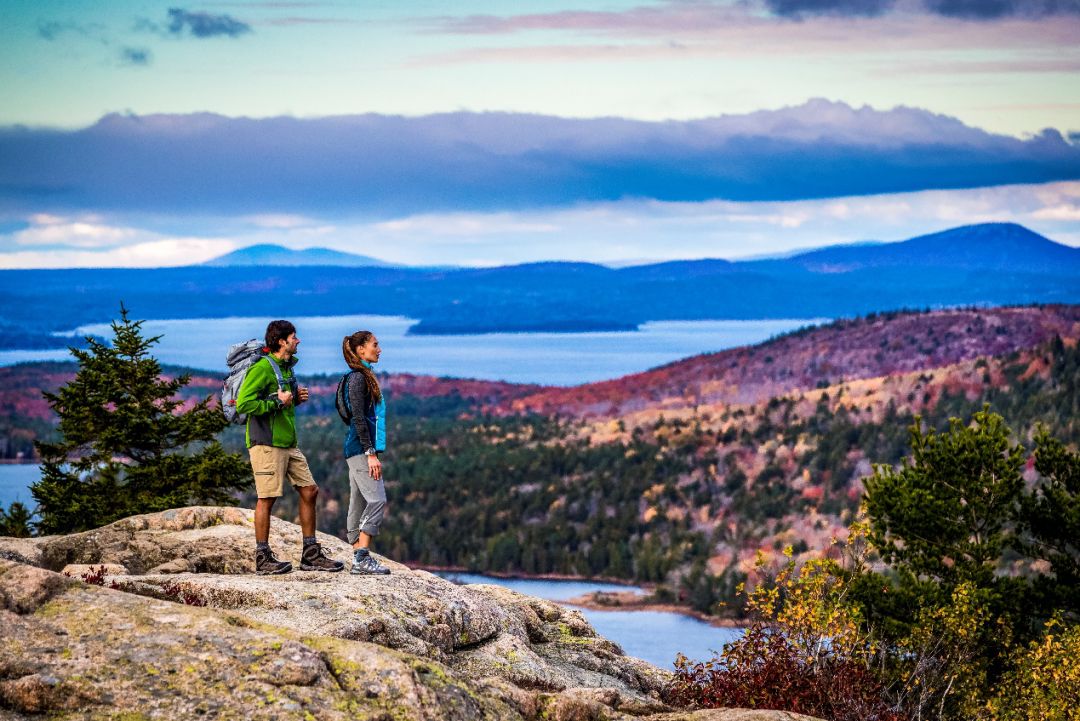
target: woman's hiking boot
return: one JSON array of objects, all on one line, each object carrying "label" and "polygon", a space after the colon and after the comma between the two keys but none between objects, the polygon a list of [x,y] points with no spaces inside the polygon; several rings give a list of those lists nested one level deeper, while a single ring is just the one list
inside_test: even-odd
[{"label": "woman's hiking boot", "polygon": [[317,571],[338,572],[344,569],[344,563],[328,557],[318,543],[315,543],[304,546],[301,558],[300,570],[309,571]]},{"label": "woman's hiking boot", "polygon": [[256,549],[256,573],[259,575],[275,575],[288,573],[292,571],[292,564],[287,561],[282,561],[275,557],[274,552],[268,549]]},{"label": "woman's hiking boot", "polygon": [[390,575],[390,569],[384,566],[366,549],[356,549],[354,553],[354,558],[350,573],[356,575]]}]

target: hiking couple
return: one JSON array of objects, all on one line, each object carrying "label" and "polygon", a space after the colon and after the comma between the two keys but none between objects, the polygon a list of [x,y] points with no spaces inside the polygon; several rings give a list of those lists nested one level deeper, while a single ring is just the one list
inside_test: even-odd
[{"label": "hiking couple", "polygon": [[[274,320],[266,328],[265,345],[269,352],[248,368],[236,397],[235,412],[247,415],[246,436],[258,499],[255,510],[256,573],[261,575],[289,573],[293,564],[276,558],[268,543],[271,511],[276,499],[282,496],[286,478],[299,494],[299,516],[303,537],[300,570],[338,572],[344,569],[344,564],[327,556],[316,539],[316,501],[319,491],[303,453],[297,447],[295,406],[308,400],[308,389],[297,385],[294,369],[299,341],[294,324],[285,320]],[[386,503],[386,498],[379,453],[386,449],[385,402],[372,367],[381,354],[377,339],[370,331],[359,331],[343,339],[343,357],[351,370],[339,389],[339,408],[344,404],[343,419],[349,418],[344,447],[350,482],[350,498],[347,522],[347,536],[354,549],[351,574],[385,575],[391,572],[368,551],[372,539],[379,531]]]}]

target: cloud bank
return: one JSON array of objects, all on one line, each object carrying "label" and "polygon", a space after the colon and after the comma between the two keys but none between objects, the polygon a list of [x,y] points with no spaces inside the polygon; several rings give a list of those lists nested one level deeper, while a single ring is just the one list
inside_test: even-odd
[{"label": "cloud bank", "polygon": [[742,26],[817,18],[873,19],[899,16],[943,19],[949,21],[977,20],[1034,19],[1080,15],[1080,0],[743,0],[737,3],[703,0],[688,2],[662,0],[622,9],[602,10],[561,10],[547,13],[446,15],[418,20],[418,24],[429,32],[469,35],[491,35],[543,31],[565,31],[650,36],[660,33],[690,33],[721,30],[732,25]]},{"label": "cloud bank", "polygon": [[240,247],[270,243],[297,249],[321,247],[371,256],[401,264],[487,266],[558,259],[615,264],[708,257],[734,259],[862,240],[900,240],[957,226],[988,222],[1017,222],[1062,243],[1080,247],[1080,182],[1061,183],[783,202],[733,202],[671,203],[631,200],[522,211],[425,213],[382,221],[347,220],[335,221],[297,215],[262,215],[194,219],[185,215],[183,228],[146,227],[145,219],[122,214],[32,215],[17,223],[0,224],[0,268],[105,266],[148,267],[200,263]]},{"label": "cloud bank", "polygon": [[583,120],[508,113],[453,113],[412,118],[366,115],[310,119],[283,118],[253,119],[208,115],[109,116],[78,132],[0,127],[0,210],[28,212],[125,211],[220,214],[299,213],[392,218],[413,213],[553,207],[634,198],[686,203],[710,200],[777,201],[1080,179],[1080,149],[1050,129],[1028,140],[990,134],[946,117],[906,107],[885,112],[814,100],[800,107],[684,122],[649,122],[610,118]]},{"label": "cloud bank", "polygon": [[1080,0],[926,0],[926,7],[932,12],[949,17],[969,19],[989,20],[1007,17],[1022,17],[1037,18],[1068,14],[1075,15],[1080,14]]}]

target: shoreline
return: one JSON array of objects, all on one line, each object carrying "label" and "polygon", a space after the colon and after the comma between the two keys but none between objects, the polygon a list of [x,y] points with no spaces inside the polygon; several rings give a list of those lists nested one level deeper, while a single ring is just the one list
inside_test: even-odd
[{"label": "shoreline", "polygon": [[612,593],[600,591],[558,602],[564,604],[595,611],[631,612],[648,611],[675,613],[690,617],[715,628],[745,628],[750,622],[746,619],[736,619],[711,616],[682,605],[649,601],[647,597],[638,597],[634,594],[624,593]]},{"label": "shoreline", "polygon": [[423,570],[431,572],[452,573],[476,575],[509,580],[517,580],[564,581],[590,583],[601,583],[636,588],[651,594],[655,588],[653,584],[639,584],[620,578],[596,577],[588,577],[566,574],[539,574],[531,575],[516,573],[485,571],[477,571],[462,567],[453,566],[419,565],[403,564],[414,570]]},{"label": "shoreline", "polygon": [[409,565],[411,569],[439,573],[455,573],[475,575],[505,580],[594,582],[639,589],[645,593],[631,591],[594,591],[568,599],[555,601],[561,604],[596,611],[652,611],[674,613],[692,618],[716,628],[745,628],[750,622],[746,619],[723,618],[708,615],[684,605],[651,601],[655,586],[651,584],[638,585],[624,579],[595,578],[564,574],[545,574],[529,575],[500,572],[479,572],[454,566]]}]

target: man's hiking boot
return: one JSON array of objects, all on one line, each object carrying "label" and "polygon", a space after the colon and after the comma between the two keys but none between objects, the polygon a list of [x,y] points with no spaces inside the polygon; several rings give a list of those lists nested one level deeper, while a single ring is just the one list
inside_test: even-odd
[{"label": "man's hiking boot", "polygon": [[275,575],[288,573],[292,571],[292,564],[287,561],[282,561],[276,558],[271,550],[256,549],[256,573],[259,575]]},{"label": "man's hiking boot", "polygon": [[304,546],[301,560],[300,569],[307,571],[317,571],[338,572],[344,569],[344,563],[328,557],[318,543],[315,543]]},{"label": "man's hiking boot", "polygon": [[390,575],[390,569],[382,565],[373,555],[366,551],[361,554],[361,550],[357,550],[354,554],[354,558],[350,573],[356,575]]}]

